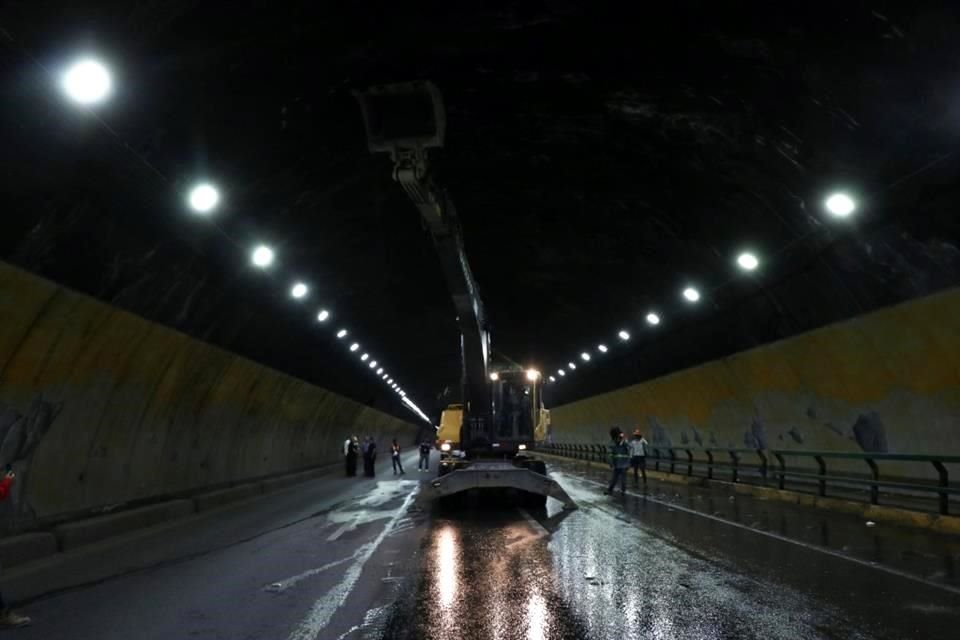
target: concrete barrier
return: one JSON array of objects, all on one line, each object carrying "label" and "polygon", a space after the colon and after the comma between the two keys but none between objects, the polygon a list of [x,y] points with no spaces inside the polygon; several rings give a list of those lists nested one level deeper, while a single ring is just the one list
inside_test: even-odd
[{"label": "concrete barrier", "polygon": [[[638,427],[653,446],[776,449],[927,454],[960,453],[960,332],[954,319],[960,317],[960,289],[954,288],[651,380],[550,409],[553,442],[606,443],[609,427],[618,426],[629,432]],[[937,481],[937,473],[930,463],[880,461],[882,477],[920,478]],[[829,461],[830,469],[864,474],[870,472],[863,461]],[[951,469],[952,481],[960,469]]]},{"label": "concrete barrier", "polygon": [[181,499],[129,510],[113,514],[89,518],[57,526],[54,531],[60,550],[66,551],[107,538],[190,515],[196,511],[193,500]]},{"label": "concrete barrier", "polygon": [[[393,437],[410,442],[419,430],[415,425],[61,287],[9,265],[0,262],[0,422],[0,463],[13,462],[19,474],[11,502],[17,510],[0,516],[0,535],[61,521],[111,505],[134,503],[175,495],[190,495],[211,486],[227,487],[341,460],[343,440],[350,435],[372,435],[384,451]],[[268,486],[288,486],[296,480],[277,480]]]},{"label": "concrete barrier", "polygon": [[8,568],[55,554],[58,550],[57,539],[52,533],[44,532],[19,535],[0,539],[0,566]]},{"label": "concrete barrier", "polygon": [[198,512],[208,510],[220,506],[252,497],[261,495],[262,492],[260,483],[249,483],[240,486],[209,492],[197,495],[192,498]]}]

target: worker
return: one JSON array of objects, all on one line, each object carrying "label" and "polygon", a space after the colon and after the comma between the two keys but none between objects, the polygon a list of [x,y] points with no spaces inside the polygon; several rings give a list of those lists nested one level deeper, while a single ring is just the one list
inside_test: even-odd
[{"label": "worker", "polygon": [[376,446],[374,439],[368,435],[365,439],[363,451],[364,465],[364,472],[366,477],[375,477],[375,468]]},{"label": "worker", "polygon": [[424,440],[420,445],[420,454],[418,466],[418,471],[429,471],[429,458],[431,449],[431,445],[428,440]]},{"label": "worker", "polygon": [[646,459],[648,443],[639,429],[636,429],[633,434],[633,438],[630,442],[631,454],[631,465],[633,469],[635,482],[638,482],[639,478],[638,471],[642,474],[644,484],[647,484],[646,465]]},{"label": "worker", "polygon": [[[22,627],[31,624],[31,619],[16,612],[8,608],[0,593],[0,628],[9,628]],[[8,465],[6,474],[0,482],[0,501],[4,500],[8,497],[16,475]]]},{"label": "worker", "polygon": [[346,460],[346,473],[348,477],[355,477],[357,474],[357,462],[359,447],[359,441],[356,435],[346,441],[346,452],[345,456]]},{"label": "worker", "polygon": [[611,430],[611,456],[612,474],[610,482],[604,495],[608,495],[612,494],[614,487],[619,479],[621,490],[621,495],[625,495],[626,479],[626,474],[630,464],[630,447],[625,434],[619,429]]},{"label": "worker", "polygon": [[399,469],[399,474],[405,474],[400,457],[400,447],[396,439],[393,439],[391,447],[392,462],[394,475],[397,475]]},{"label": "worker", "polygon": [[349,460],[350,446],[353,440],[348,436],[343,443],[343,453],[345,464],[346,475],[349,477],[350,475],[350,462]]}]

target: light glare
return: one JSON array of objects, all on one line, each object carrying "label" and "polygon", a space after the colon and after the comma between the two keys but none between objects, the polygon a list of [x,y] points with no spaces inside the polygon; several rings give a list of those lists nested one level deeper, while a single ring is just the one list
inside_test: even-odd
[{"label": "light glare", "polygon": [[845,218],[855,211],[856,204],[852,198],[843,193],[834,193],[826,200],[825,205],[829,213],[838,218]]},{"label": "light glare", "polygon": [[71,99],[80,104],[89,105],[103,101],[110,94],[112,87],[112,81],[110,73],[103,64],[93,59],[84,59],[76,62],[67,69],[62,78],[62,88]]},{"label": "light glare", "polygon": [[264,245],[260,245],[253,250],[252,257],[252,261],[254,265],[260,268],[267,268],[273,264],[275,257],[274,251],[270,248]]},{"label": "light glare", "polygon": [[496,372],[492,372],[489,376],[491,381],[498,381],[499,379],[499,374]]},{"label": "light glare", "polygon": [[220,197],[218,190],[212,185],[208,183],[202,183],[193,187],[190,192],[188,198],[189,205],[195,212],[203,214],[209,213],[218,205]]},{"label": "light glare", "polygon": [[534,382],[539,379],[541,374],[538,370],[532,369],[528,369],[526,372],[526,377],[528,381]]},{"label": "light glare", "polygon": [[746,271],[753,271],[758,267],[759,263],[758,258],[753,254],[749,252],[742,252],[737,259],[737,263],[740,268]]},{"label": "light glare", "polygon": [[297,282],[291,289],[291,296],[296,299],[301,299],[305,297],[308,293],[308,289],[307,285],[301,282]]}]

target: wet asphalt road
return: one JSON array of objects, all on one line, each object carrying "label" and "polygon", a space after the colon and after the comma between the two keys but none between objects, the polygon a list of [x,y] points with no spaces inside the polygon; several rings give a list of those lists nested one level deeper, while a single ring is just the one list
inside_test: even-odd
[{"label": "wet asphalt road", "polygon": [[38,620],[33,628],[9,632],[11,638],[145,638],[410,639],[803,638],[956,638],[960,623],[960,589],[955,586],[956,541],[886,528],[868,531],[851,519],[737,497],[733,500],[712,491],[651,484],[646,499],[640,487],[624,498],[601,496],[603,474],[560,463],[553,471],[581,508],[564,514],[552,500],[544,512],[531,514],[501,500],[466,498],[443,510],[425,497],[422,485],[430,476],[413,471],[399,479],[387,474],[362,486],[359,495],[309,519],[280,526],[256,538],[202,555],[42,599],[26,607]]}]

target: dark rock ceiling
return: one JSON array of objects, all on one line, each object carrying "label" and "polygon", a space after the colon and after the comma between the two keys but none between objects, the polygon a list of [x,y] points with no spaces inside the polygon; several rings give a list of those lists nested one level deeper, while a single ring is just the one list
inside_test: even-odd
[{"label": "dark rock ceiling", "polygon": [[[960,10],[944,4],[886,2],[762,3],[679,2],[651,5],[561,1],[428,3],[96,2],[7,1],[0,10],[3,102],[0,257],[132,311],[392,412],[403,410],[286,291],[294,274],[310,279],[315,293],[389,368],[424,409],[432,411],[443,388],[457,386],[458,342],[454,318],[429,240],[391,176],[387,158],[369,156],[353,89],[377,82],[430,78],[444,92],[449,118],[447,146],[433,161],[463,217],[468,251],[492,320],[496,350],[510,359],[553,370],[601,339],[613,346],[617,329],[628,326],[635,336],[551,391],[553,405],[614,388],[957,284],[960,268],[956,145],[960,134]],[[40,66],[54,72],[77,51],[95,51],[113,67],[118,91],[93,117],[66,104]],[[217,220],[236,245],[183,208],[181,193],[197,176],[210,176],[225,192]],[[824,216],[822,198],[836,187],[859,197],[856,218],[840,225]],[[272,275],[252,272],[243,253],[260,238],[275,244],[280,262]],[[732,257],[749,244],[765,261],[752,279],[734,274]],[[678,291],[689,280],[706,291],[698,308],[683,308]],[[642,315],[655,306],[665,318],[656,332],[642,327]]]}]

